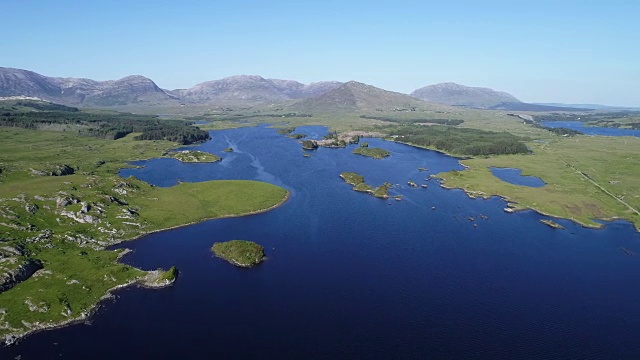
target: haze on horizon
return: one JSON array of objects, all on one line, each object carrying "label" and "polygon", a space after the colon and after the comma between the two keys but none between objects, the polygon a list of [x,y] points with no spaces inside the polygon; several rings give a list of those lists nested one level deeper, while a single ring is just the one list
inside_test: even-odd
[{"label": "haze on horizon", "polygon": [[55,77],[83,77],[98,80],[118,79],[131,74],[147,75],[165,89],[187,88],[201,82],[239,74],[254,74],[269,78],[291,79],[307,83],[328,80],[346,81],[355,80],[390,90],[408,93],[420,87],[441,82],[453,82],[505,91],[526,102],[592,103],[622,106],[640,106],[640,67],[637,62],[640,52],[636,45],[640,27],[640,3],[619,0],[586,2],[575,0],[557,2],[545,0],[523,4],[509,1],[457,1],[441,2],[409,1],[401,3],[378,1],[328,1],[305,3],[290,1],[219,1],[208,3],[196,1],[105,1],[99,2],[26,0],[4,4],[3,45],[0,66],[20,68]]}]

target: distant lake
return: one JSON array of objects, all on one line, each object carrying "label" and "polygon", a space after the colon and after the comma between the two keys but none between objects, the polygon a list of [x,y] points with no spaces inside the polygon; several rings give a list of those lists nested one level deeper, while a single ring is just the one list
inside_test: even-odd
[{"label": "distant lake", "polygon": [[492,174],[503,181],[516,185],[531,187],[542,187],[546,183],[539,178],[534,176],[525,176],[521,175],[522,171],[521,169],[511,168],[504,168],[490,167]]},{"label": "distant lake", "polygon": [[[178,267],[181,271],[175,286],[157,291],[133,287],[118,292],[116,301],[108,300],[90,323],[31,335],[18,345],[0,350],[0,358],[45,359],[170,359],[195,358],[250,359],[557,358],[636,358],[640,351],[640,310],[640,236],[628,222],[613,221],[600,230],[587,229],[567,220],[553,219],[567,229],[556,230],[538,221],[549,218],[530,211],[505,214],[506,202],[497,197],[473,200],[460,190],[443,190],[436,179],[425,181],[432,174],[462,168],[457,159],[439,153],[376,139],[365,139],[370,145],[391,151],[391,156],[380,161],[352,154],[355,144],[343,149],[320,148],[305,159],[299,143],[264,126],[211,132],[212,140],[189,148],[207,151],[225,158],[214,164],[185,164],[173,159],[155,159],[136,163],[144,168],[121,170],[122,176],[135,176],[158,186],[214,179],[255,179],[283,186],[292,193],[287,203],[271,212],[245,217],[214,220],[150,235],[116,246],[134,249],[122,261],[146,269]],[[239,269],[211,255],[210,248],[214,242],[235,239],[253,240],[265,246],[268,259],[254,269]],[[387,181],[396,185],[390,193],[403,196],[401,201],[379,199],[354,191],[337,176],[346,170],[360,173],[374,186]],[[326,133],[323,127],[304,127],[297,130],[316,138]],[[406,186],[410,179],[429,188]],[[227,147],[234,147],[234,153],[223,153]]]},{"label": "distant lake", "polygon": [[562,127],[579,131],[585,134],[590,135],[617,136],[631,136],[640,137],[640,130],[627,129],[600,127],[585,126],[583,122],[577,121],[541,121],[540,124],[547,127],[553,128]]}]

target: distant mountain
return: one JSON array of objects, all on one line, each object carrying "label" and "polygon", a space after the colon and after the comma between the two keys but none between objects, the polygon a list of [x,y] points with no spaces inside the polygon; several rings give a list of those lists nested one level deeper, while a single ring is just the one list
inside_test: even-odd
[{"label": "distant mountain", "polygon": [[254,75],[237,75],[218,80],[204,82],[182,92],[182,101],[194,103],[235,104],[241,103],[251,104],[275,102],[312,97],[340,86],[340,82],[320,82],[307,85],[291,80],[269,79]]},{"label": "distant mountain", "polygon": [[341,86],[341,82],[319,82],[306,85],[292,80],[268,79],[253,75],[239,75],[201,83],[188,89],[165,90],[160,88],[151,80],[145,77],[136,75],[113,81],[98,81],[81,78],[63,78],[49,77],[25,70],[0,67],[0,97],[17,96],[27,96],[72,106],[88,106],[167,105],[176,105],[180,103],[227,105],[251,105],[282,102],[313,97]]},{"label": "distant mountain", "polygon": [[489,107],[486,109],[493,110],[522,111],[539,112],[581,112],[594,110],[587,108],[582,108],[564,107],[543,105],[527,103],[520,102],[514,103],[504,102]]},{"label": "distant mountain", "polygon": [[411,96],[421,99],[428,102],[436,103],[455,106],[461,106],[477,108],[487,108],[502,103],[519,103],[520,101],[512,95],[505,92],[496,91],[488,88],[476,87],[470,87],[450,82],[426,86],[412,92]]},{"label": "distant mountain", "polygon": [[336,88],[310,98],[299,101],[289,107],[292,111],[317,113],[326,112],[356,112],[360,113],[364,112],[421,109],[433,109],[434,105],[408,95],[385,90],[369,85],[353,81],[349,81]]},{"label": "distant mountain", "polygon": [[537,105],[552,106],[562,108],[585,108],[597,110],[640,110],[640,107],[633,107],[613,106],[597,104],[575,104],[553,103],[532,103]]},{"label": "distant mountain", "polygon": [[27,96],[40,98],[44,100],[75,106],[107,106],[137,104],[153,105],[168,101],[177,100],[177,97],[162,90],[151,80],[142,76],[130,76],[114,81],[98,81],[80,78],[63,78],[49,77],[25,70],[0,67],[0,96]]}]

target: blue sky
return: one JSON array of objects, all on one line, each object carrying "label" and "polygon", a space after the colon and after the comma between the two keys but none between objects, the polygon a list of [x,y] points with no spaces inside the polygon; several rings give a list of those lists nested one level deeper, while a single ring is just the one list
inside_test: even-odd
[{"label": "blue sky", "polygon": [[409,92],[425,85],[450,81],[472,86],[481,86],[509,92],[524,101],[537,102],[596,103],[640,107],[640,1],[574,1],[410,1],[224,1],[123,1],[11,0],[3,3],[0,66],[28,69],[48,76],[92,78],[98,80],[116,79],[133,74],[148,76],[164,89],[187,88],[201,82],[238,74],[255,74],[270,78],[294,79],[305,83],[326,80],[356,80],[394,91]]}]

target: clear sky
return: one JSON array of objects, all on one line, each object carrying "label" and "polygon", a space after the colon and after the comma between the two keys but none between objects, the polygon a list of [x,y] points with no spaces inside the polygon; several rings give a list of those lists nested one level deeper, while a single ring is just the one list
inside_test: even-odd
[{"label": "clear sky", "polygon": [[0,66],[22,68],[49,76],[90,78],[98,80],[111,80],[134,74],[148,76],[164,89],[187,88],[201,82],[239,74],[255,74],[270,78],[291,79],[306,83],[326,80],[359,81],[390,90],[408,93],[422,86],[442,82],[455,82],[470,86],[488,87],[511,93],[523,101],[536,102],[595,103],[640,107],[640,0],[476,1],[452,0],[426,1],[334,1],[276,1],[103,0],[99,1],[43,0],[7,0],[3,3],[0,36]]}]

